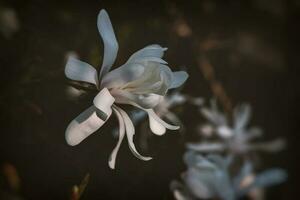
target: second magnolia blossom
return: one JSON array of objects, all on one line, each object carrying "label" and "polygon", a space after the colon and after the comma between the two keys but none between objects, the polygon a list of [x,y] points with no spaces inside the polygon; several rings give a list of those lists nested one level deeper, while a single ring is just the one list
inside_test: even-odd
[{"label": "second magnolia blossom", "polygon": [[118,44],[108,15],[105,10],[101,10],[98,16],[97,25],[104,44],[104,54],[102,66],[99,75],[94,67],[73,57],[69,58],[65,68],[65,73],[68,78],[74,81],[87,82],[94,85],[99,92],[94,99],[92,105],[72,121],[66,130],[66,140],[68,144],[73,146],[78,144],[101,127],[109,118],[114,111],[119,121],[119,140],[116,146],[112,152],[109,161],[109,166],[114,169],[116,156],[125,135],[127,136],[129,147],[135,156],[143,160],[148,160],[152,157],[144,157],[138,153],[133,142],[133,137],[135,133],[135,129],[131,120],[125,111],[115,104],[127,104],[132,105],[147,112],[149,119],[150,128],[154,134],[161,135],[165,133],[167,129],[175,130],[179,128],[178,126],[170,125],[159,118],[153,110],[154,107],[159,104],[166,94],[169,89],[176,88],[183,84],[188,77],[187,73],[182,71],[176,72],[172,72],[162,57],[166,48],[163,48],[159,45],[149,45],[133,54],[124,65],[111,71],[110,70],[116,58],[118,49]]}]

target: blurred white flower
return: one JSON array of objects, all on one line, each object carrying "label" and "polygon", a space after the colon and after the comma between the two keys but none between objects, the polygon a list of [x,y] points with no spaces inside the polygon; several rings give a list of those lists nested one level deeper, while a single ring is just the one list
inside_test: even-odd
[{"label": "blurred white flower", "polygon": [[10,8],[1,8],[0,6],[0,31],[6,38],[10,38],[11,36],[19,30],[20,26],[18,18],[16,13],[14,9]]},{"label": "blurred white flower", "polygon": [[66,131],[66,140],[68,144],[73,146],[78,144],[101,127],[109,118],[112,112],[116,113],[119,123],[119,140],[116,146],[112,152],[109,161],[109,166],[114,169],[117,152],[126,133],[130,150],[132,151],[135,156],[143,160],[150,160],[152,157],[144,157],[138,153],[133,142],[133,137],[135,133],[134,125],[125,111],[115,104],[127,104],[132,105],[147,112],[149,118],[150,128],[154,134],[161,135],[165,133],[166,129],[177,130],[179,126],[170,125],[159,118],[153,109],[157,105],[161,102],[169,89],[176,88],[183,84],[189,76],[184,71],[172,72],[162,57],[166,49],[158,45],[149,45],[133,54],[124,65],[111,71],[110,70],[116,58],[118,49],[118,45],[109,16],[105,10],[101,10],[99,14],[97,23],[100,34],[104,43],[104,54],[102,66],[98,76],[96,69],[89,64],[72,57],[69,58],[65,68],[65,73],[68,78],[74,81],[87,82],[96,86],[99,92],[93,100],[93,105],[83,112],[70,123]]},{"label": "blurred white flower", "polygon": [[237,175],[230,175],[230,171],[229,168],[232,164],[233,157],[229,156],[225,158],[218,155],[209,155],[205,157],[192,151],[188,151],[184,156],[184,160],[188,168],[186,172],[182,176],[183,184],[176,181],[171,182],[171,188],[177,200],[182,200],[205,199],[218,198],[224,200],[235,200],[251,193],[255,189],[262,188],[282,183],[286,180],[287,176],[286,171],[279,169],[271,169],[256,175],[254,174],[251,162],[247,161],[243,164]]},{"label": "blurred white flower", "polygon": [[[247,104],[243,104],[234,108],[232,124],[228,122],[230,121],[226,115],[218,110],[216,103],[213,99],[211,102],[211,108],[202,108],[201,112],[205,118],[209,121],[214,133],[219,137],[220,141],[210,142],[203,141],[200,143],[193,143],[187,144],[187,147],[196,151],[203,152],[218,152],[222,151],[227,150],[235,154],[242,154],[246,153],[250,151],[258,151],[258,150],[270,152],[275,152],[279,151],[283,149],[285,145],[285,141],[282,139],[277,139],[270,142],[257,142],[253,143],[251,141],[261,136],[262,134],[262,130],[258,128],[254,127],[248,128],[248,126],[251,114],[251,107]],[[200,130],[203,136],[208,137],[208,130],[204,129]]]}]

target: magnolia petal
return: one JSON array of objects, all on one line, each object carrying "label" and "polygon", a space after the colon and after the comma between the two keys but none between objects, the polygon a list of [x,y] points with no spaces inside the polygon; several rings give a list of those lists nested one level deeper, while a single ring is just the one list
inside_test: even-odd
[{"label": "magnolia petal", "polygon": [[166,130],[166,129],[162,124],[157,121],[152,117],[149,117],[149,123],[151,131],[155,134],[160,136],[164,134],[165,134]]},{"label": "magnolia petal", "polygon": [[165,95],[172,82],[172,72],[168,66],[162,64],[152,63],[147,63],[147,65],[145,65],[145,69],[144,71],[137,79],[130,82],[122,86],[122,89],[133,92],[133,93],[142,94],[154,93],[160,95]]},{"label": "magnolia petal", "polygon": [[152,108],[156,106],[160,103],[163,98],[162,96],[155,94],[151,94],[143,95],[135,94],[128,92],[124,90],[119,90],[115,89],[111,91],[111,93],[114,97],[115,98],[117,103],[122,104],[136,104],[143,108],[147,109]]},{"label": "magnolia petal", "polygon": [[87,63],[85,62],[83,62],[73,57],[69,57],[67,63],[65,67],[65,74],[67,78],[77,81],[81,81],[90,83],[95,85],[98,86],[98,77],[96,69]]},{"label": "magnolia petal", "polygon": [[177,72],[173,72],[172,84],[171,85],[169,88],[170,89],[179,87],[186,81],[189,76],[187,73],[188,72],[183,71],[179,71]]},{"label": "magnolia petal", "polygon": [[110,93],[107,88],[103,88],[96,96],[93,101],[94,104],[97,109],[98,107],[98,111],[99,111],[104,115],[102,119],[105,120],[108,115],[111,115],[112,111],[111,107],[113,104],[115,100],[115,99]]},{"label": "magnolia petal", "polygon": [[209,199],[215,196],[214,178],[213,174],[211,170],[204,170],[200,172],[200,171],[194,168],[189,168],[184,179],[185,182],[192,194],[198,198],[205,199]]},{"label": "magnolia petal", "polygon": [[189,143],[185,146],[189,149],[202,153],[219,152],[224,151],[225,149],[225,148],[224,144],[220,143],[195,143],[197,144],[191,143]]},{"label": "magnolia petal", "polygon": [[166,119],[174,124],[183,125],[183,124],[180,119],[179,119],[175,113],[169,111],[165,113],[164,116]]},{"label": "magnolia petal", "polygon": [[114,108],[113,106],[113,111],[114,111],[117,117],[119,122],[119,126],[118,141],[117,145],[116,145],[111,154],[109,160],[108,164],[111,169],[115,169],[115,167],[116,157],[120,147],[123,139],[125,135],[125,128],[124,121],[122,116],[118,110],[118,108]]},{"label": "magnolia petal", "polygon": [[286,172],[287,171],[281,170],[283,169],[278,169],[274,168],[274,169],[267,170],[263,172],[258,175],[257,176],[254,182],[252,187],[262,188],[264,187],[268,187],[274,185],[279,184],[285,181],[287,181],[286,180],[288,176]]},{"label": "magnolia petal", "polygon": [[122,116],[125,124],[126,133],[128,141],[129,147],[132,153],[138,158],[142,160],[147,161],[153,159],[150,157],[145,157],[139,154],[138,151],[137,151],[133,141],[133,137],[135,133],[134,125],[133,124],[126,112],[120,108],[116,106],[118,109],[118,110]]},{"label": "magnolia petal", "polygon": [[168,48],[163,48],[159,45],[155,44],[154,45],[150,45],[136,52],[128,59],[127,63],[131,63],[134,62],[139,59],[144,58],[151,57],[162,58],[164,53],[167,49]]},{"label": "magnolia petal", "polygon": [[[160,118],[153,110],[154,109],[144,109],[148,114],[149,120],[149,122],[151,117],[152,119],[150,120],[154,120],[157,121],[158,124],[162,124],[160,125],[163,126],[168,129],[171,130],[177,130],[181,127],[173,125],[167,123]],[[158,130],[154,129],[152,130],[152,128],[158,128],[154,126],[155,127],[151,127],[151,123],[150,126],[151,130],[155,133]]]},{"label": "magnolia petal", "polygon": [[[104,121],[97,116],[96,112],[97,108],[95,106],[91,106],[74,119],[69,125],[66,130],[65,135],[66,140],[69,145],[74,146],[78,144],[101,127],[106,121]],[[110,116],[110,113],[107,118],[107,120]]]},{"label": "magnolia petal", "polygon": [[252,175],[253,171],[253,167],[252,163],[248,160],[247,159],[241,168],[238,174],[233,180],[234,187],[235,187],[237,191],[241,186],[244,186],[245,188],[245,184],[243,184],[243,180],[249,176]]},{"label": "magnolia petal", "polygon": [[186,165],[190,168],[195,168],[210,169],[214,169],[216,168],[214,164],[206,159],[205,157],[192,151],[188,151],[184,154],[183,159]]},{"label": "magnolia petal", "polygon": [[168,64],[167,62],[160,58],[156,57],[139,57],[141,58],[137,58],[135,61],[136,63],[143,62],[156,62],[162,64]]},{"label": "magnolia petal", "polygon": [[203,116],[215,125],[217,126],[226,125],[227,125],[227,120],[225,116],[221,113],[213,109],[203,108],[200,109],[200,110]]},{"label": "magnolia petal", "polygon": [[135,63],[134,64],[128,63],[130,64],[125,64],[120,67],[113,70],[108,73],[102,78],[101,85],[103,87],[112,88],[116,88],[121,87],[130,82],[138,79],[142,76],[145,71],[145,66]]},{"label": "magnolia petal", "polygon": [[239,106],[237,106],[234,110],[233,114],[234,120],[234,128],[238,130],[239,129],[241,129],[245,127],[249,121],[251,116],[251,108],[249,104],[243,104]]},{"label": "magnolia petal", "polygon": [[103,61],[99,77],[100,79],[108,72],[115,61],[117,55],[118,49],[118,43],[116,39],[112,25],[109,17],[107,13],[103,8],[98,15],[97,23],[98,29],[103,41],[104,45],[104,54]]}]

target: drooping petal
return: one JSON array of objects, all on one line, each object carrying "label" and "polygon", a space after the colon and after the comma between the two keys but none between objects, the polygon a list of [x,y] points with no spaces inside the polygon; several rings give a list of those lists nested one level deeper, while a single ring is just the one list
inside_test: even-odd
[{"label": "drooping petal", "polygon": [[149,122],[150,128],[153,133],[157,135],[162,135],[166,132],[166,128],[157,121],[152,117],[149,117]]},{"label": "drooping petal", "polygon": [[185,71],[180,71],[176,72],[173,72],[172,84],[171,85],[169,88],[170,89],[179,87],[186,81],[189,76]]},{"label": "drooping petal", "polygon": [[147,161],[153,159],[150,157],[145,157],[139,154],[135,147],[133,140],[133,137],[135,133],[135,129],[133,124],[126,112],[120,108],[116,106],[118,109],[118,110],[122,116],[125,124],[125,128],[128,141],[129,147],[133,154],[138,158],[142,160]]},{"label": "drooping petal", "polygon": [[98,77],[96,69],[87,63],[85,62],[83,62],[73,57],[69,57],[67,63],[65,67],[65,74],[67,78],[77,81],[81,81],[90,83],[95,85],[98,86]]},{"label": "drooping petal", "polygon": [[120,147],[123,139],[125,135],[125,129],[124,120],[122,116],[118,110],[118,108],[113,107],[113,111],[114,111],[118,119],[119,123],[119,127],[118,142],[114,149],[113,150],[110,156],[109,161],[109,166],[111,169],[115,169],[115,167],[116,157]]},{"label": "drooping petal", "polygon": [[150,123],[150,125],[151,131],[154,133],[161,133],[163,132],[158,132],[158,130],[165,130],[161,127],[164,127],[170,130],[177,130],[181,127],[178,126],[169,124],[164,121],[158,116],[157,115],[153,110],[154,109],[144,109],[148,114],[149,120],[151,123],[151,120],[155,120],[157,123],[152,124],[152,127]]},{"label": "drooping petal", "polygon": [[81,142],[90,135],[99,129],[107,120],[110,116],[109,114],[105,122],[97,116],[96,112],[97,108],[95,106],[91,106],[74,119],[69,125],[66,130],[65,135],[66,140],[69,145],[73,146],[78,144]]},{"label": "drooping petal", "polygon": [[99,77],[100,79],[108,72],[115,61],[117,55],[118,49],[118,43],[116,39],[112,25],[109,17],[107,13],[103,8],[98,15],[97,23],[98,29],[103,41],[104,45],[104,52],[103,61]]},{"label": "drooping petal", "polygon": [[159,45],[155,44],[154,45],[150,45],[136,52],[128,59],[127,63],[130,63],[135,62],[139,59],[144,58],[154,57],[158,58],[162,58],[164,53],[167,49],[168,48],[163,48]]}]

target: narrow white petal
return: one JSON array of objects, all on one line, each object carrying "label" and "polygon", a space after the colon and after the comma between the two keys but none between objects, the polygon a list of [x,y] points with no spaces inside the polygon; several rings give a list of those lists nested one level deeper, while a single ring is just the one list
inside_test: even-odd
[{"label": "narrow white petal", "polygon": [[[66,140],[69,145],[73,146],[78,144],[81,142],[90,135],[99,129],[106,121],[101,120],[97,115],[96,112],[97,108],[95,106],[91,106],[74,119],[69,125],[66,130],[65,135]],[[107,119],[111,116],[109,115],[108,115]]]},{"label": "narrow white petal", "polygon": [[234,128],[238,130],[244,128],[248,123],[250,119],[251,115],[251,108],[249,104],[243,104],[239,106],[237,106],[234,110],[233,116],[234,118]]},{"label": "narrow white petal", "polygon": [[128,141],[129,147],[133,154],[138,158],[142,160],[147,161],[153,159],[150,157],[145,157],[139,154],[135,147],[133,140],[133,137],[135,133],[134,125],[133,124],[129,117],[125,111],[118,107],[118,110],[121,114],[124,120],[126,132],[127,137]]},{"label": "narrow white petal", "polygon": [[113,150],[110,156],[109,161],[109,166],[111,169],[115,169],[115,167],[116,157],[120,147],[123,139],[125,135],[125,128],[124,121],[122,116],[118,110],[118,109],[113,107],[113,111],[114,111],[118,119],[119,123],[119,127],[118,142],[114,149]]},{"label": "narrow white petal", "polygon": [[97,23],[98,29],[103,41],[104,45],[104,54],[103,61],[99,77],[100,79],[108,72],[115,61],[117,55],[118,49],[118,43],[116,39],[112,25],[109,17],[107,13],[103,8],[99,13]]},{"label": "narrow white petal", "polygon": [[73,57],[69,57],[67,63],[65,67],[65,74],[67,78],[77,81],[81,81],[90,83],[95,85],[98,86],[98,77],[96,69],[87,63],[85,62],[83,62]]},{"label": "narrow white petal", "polygon": [[171,85],[169,89],[180,87],[187,79],[190,76],[184,71],[179,71],[177,72],[173,72],[172,84]]}]

